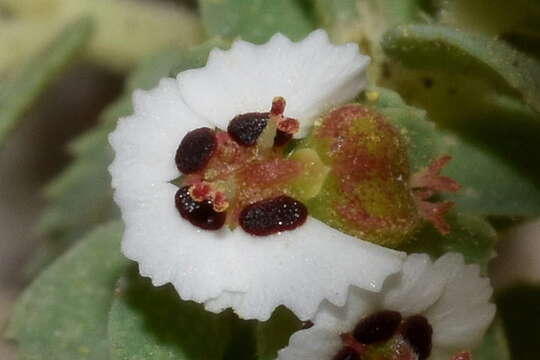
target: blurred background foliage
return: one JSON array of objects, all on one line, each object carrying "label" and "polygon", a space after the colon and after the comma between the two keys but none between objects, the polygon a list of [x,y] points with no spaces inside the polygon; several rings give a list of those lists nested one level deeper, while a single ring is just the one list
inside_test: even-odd
[{"label": "blurred background foliage", "polygon": [[[155,86],[160,78],[205,64],[208,53],[214,47],[227,48],[236,37],[261,44],[278,31],[298,41],[315,28],[325,28],[335,43],[355,42],[374,59],[369,69],[370,88],[356,100],[378,109],[398,127],[408,140],[412,168],[419,171],[439,154],[450,153],[454,160],[444,172],[458,180],[464,188],[450,198],[458,204],[449,218],[453,231],[445,237],[428,227],[417,233],[404,250],[427,252],[436,257],[447,251],[461,251],[469,262],[480,263],[487,272],[489,261],[495,256],[497,239],[507,229],[540,216],[540,1],[533,0],[227,0],[170,1],[144,0],[0,0],[0,156],[4,225],[9,226],[12,209],[22,212],[24,229],[3,232],[2,249],[13,241],[13,234],[31,239],[22,253],[4,262],[2,280],[13,282],[18,288],[35,278],[14,308],[7,336],[17,341],[21,359],[271,359],[300,323],[284,309],[279,309],[268,323],[240,322],[231,312],[212,316],[195,304],[181,302],[170,287],[154,288],[133,273],[133,267],[117,252],[121,230],[106,168],[113,157],[106,138],[119,117],[132,113],[131,91]],[[500,315],[473,359],[508,359],[529,360],[540,359],[540,301],[538,284],[530,283],[503,288],[496,295]],[[33,180],[17,179],[16,167]],[[12,194],[7,190],[19,182],[20,191]],[[507,246],[498,248],[503,256]]]}]

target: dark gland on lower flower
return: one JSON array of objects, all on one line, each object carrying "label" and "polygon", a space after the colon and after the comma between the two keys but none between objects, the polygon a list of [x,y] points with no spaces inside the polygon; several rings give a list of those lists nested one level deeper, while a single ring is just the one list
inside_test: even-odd
[{"label": "dark gland on lower flower", "polygon": [[280,97],[276,97],[269,112],[239,114],[231,120],[226,131],[201,128],[189,132],[182,140],[178,148],[175,160],[178,168],[183,174],[180,180],[181,186],[176,195],[176,206],[181,216],[197,227],[207,230],[217,230],[226,225],[232,229],[239,226],[252,235],[263,236],[283,231],[292,230],[305,222],[308,212],[302,201],[314,195],[320,187],[327,172],[314,150],[292,156],[285,152],[285,146],[299,129],[298,121],[284,116],[285,100]]},{"label": "dark gland on lower flower", "polygon": [[431,354],[432,340],[432,328],[426,318],[420,315],[411,316],[403,319],[399,312],[386,310],[381,310],[360,320],[352,332],[343,334],[341,336],[343,346],[332,360],[355,359],[369,360],[373,359],[382,360],[427,360]]},{"label": "dark gland on lower flower", "polygon": [[442,191],[457,191],[460,186],[452,179],[439,174],[451,157],[443,156],[420,173],[411,175],[406,141],[400,133],[383,115],[368,107],[358,104],[348,104],[332,111],[317,123],[313,132],[304,142],[303,146],[315,149],[325,164],[330,167],[330,172],[319,194],[308,202],[308,208],[313,216],[320,218],[330,225],[354,236],[386,246],[396,247],[408,240],[424,221],[430,222],[443,234],[449,233],[449,227],[443,217],[453,204],[450,202],[433,202],[432,198]]}]

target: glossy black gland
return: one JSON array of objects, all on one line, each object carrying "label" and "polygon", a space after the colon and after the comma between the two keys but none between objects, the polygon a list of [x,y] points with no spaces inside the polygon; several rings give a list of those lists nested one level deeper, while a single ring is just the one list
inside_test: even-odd
[{"label": "glossy black gland", "polygon": [[281,146],[285,145],[292,139],[293,135],[289,133],[282,131],[278,129],[275,136],[274,141],[274,146]]},{"label": "glossy black gland", "polygon": [[212,129],[204,127],[189,132],[182,140],[176,152],[175,161],[178,168],[183,174],[189,174],[204,169],[210,159],[216,150],[217,144],[215,133]]},{"label": "glossy black gland", "polygon": [[361,358],[359,354],[351,348],[349,347],[343,347],[333,358],[332,360],[361,360]]},{"label": "glossy black gland", "polygon": [[253,235],[262,236],[268,235],[287,230],[292,230],[304,223],[307,217],[308,212],[306,207],[300,202],[288,196],[283,195],[275,198],[263,200],[247,206],[241,212],[239,218],[239,224],[246,232]]},{"label": "glossy black gland", "polygon": [[239,144],[243,146],[252,146],[256,144],[257,140],[267,125],[269,118],[269,113],[247,113],[239,115],[232,119],[228,126],[227,131],[231,138]]},{"label": "glossy black gland", "polygon": [[213,208],[211,201],[196,202],[191,196],[189,192],[189,186],[185,186],[178,190],[175,196],[175,204],[181,216],[192,224],[200,228],[207,230],[218,230],[224,225],[226,218],[226,212],[216,212]]},{"label": "glossy black gland", "polygon": [[401,322],[402,318],[400,313],[394,311],[384,310],[373,314],[363,319],[358,323],[353,332],[353,336],[359,343],[366,344],[370,344],[378,342],[386,341],[393,337],[397,330]]},{"label": "glossy black gland", "polygon": [[432,337],[433,331],[431,326],[426,318],[420,315],[416,315],[406,318],[402,325],[401,332],[403,337],[415,351],[419,360],[424,360],[428,358],[431,352],[432,346]]}]

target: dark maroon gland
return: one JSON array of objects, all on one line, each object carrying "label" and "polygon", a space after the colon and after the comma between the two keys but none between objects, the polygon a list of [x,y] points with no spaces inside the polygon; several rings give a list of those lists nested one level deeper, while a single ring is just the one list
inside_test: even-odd
[{"label": "dark maroon gland", "polygon": [[232,119],[228,126],[227,131],[231,138],[239,144],[246,147],[255,145],[259,137],[265,128],[269,118],[269,113],[248,113],[239,115]]},{"label": "dark maroon gland", "polygon": [[213,208],[211,201],[204,201],[200,202],[193,200],[189,192],[189,186],[185,186],[178,190],[175,196],[175,204],[181,216],[195,226],[207,230],[218,230],[224,225],[226,218],[226,212],[216,212]]},{"label": "dark maroon gland", "polygon": [[394,311],[384,310],[373,314],[361,320],[354,329],[353,336],[359,343],[366,344],[370,344],[378,342],[386,341],[393,337],[397,330],[401,322],[402,318],[400,313]]},{"label": "dark maroon gland", "polygon": [[189,132],[182,140],[176,152],[175,161],[178,168],[183,174],[189,174],[204,169],[210,159],[216,150],[217,144],[215,133],[212,129],[204,127]]},{"label": "dark maroon gland", "polygon": [[353,349],[349,347],[343,347],[333,358],[332,360],[361,360],[361,358],[359,354]]},{"label": "dark maroon gland", "polygon": [[402,325],[401,332],[403,337],[415,351],[419,360],[424,360],[428,358],[431,352],[432,346],[432,337],[433,331],[431,326],[426,318],[420,315],[416,315],[405,319]]},{"label": "dark maroon gland", "polygon": [[280,130],[278,129],[276,132],[276,134],[274,140],[274,146],[281,146],[286,145],[292,138],[293,136],[294,135]]},{"label": "dark maroon gland", "polygon": [[239,224],[246,232],[253,235],[262,236],[268,235],[287,230],[292,230],[303,224],[306,220],[308,212],[306,207],[300,202],[288,196],[283,195],[275,198],[260,201],[247,206],[241,211],[239,218]]}]

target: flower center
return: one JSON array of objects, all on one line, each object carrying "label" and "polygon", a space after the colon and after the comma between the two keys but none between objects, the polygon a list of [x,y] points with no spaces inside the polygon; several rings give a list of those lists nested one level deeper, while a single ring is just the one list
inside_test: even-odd
[{"label": "flower center", "polygon": [[360,320],[352,332],[341,335],[343,346],[332,360],[359,359],[402,360],[410,360],[414,359],[423,360],[427,359],[431,352],[433,330],[427,319],[421,315],[415,315],[403,319],[399,312],[386,310],[382,310]]},{"label": "flower center", "polygon": [[286,150],[286,146],[300,127],[298,121],[284,116],[285,100],[279,96],[273,100],[270,112],[259,113],[255,112],[240,114],[233,118],[225,131],[200,128],[189,132],[182,140],[178,148],[175,159],[178,168],[184,176],[180,180],[181,187],[176,194],[176,206],[181,216],[197,227],[207,230],[217,230],[226,224],[232,229],[239,225],[247,232],[253,235],[262,236],[294,229],[304,223],[307,217],[307,209],[301,201],[315,195],[324,179],[324,167],[315,151],[306,151],[291,156]]}]

